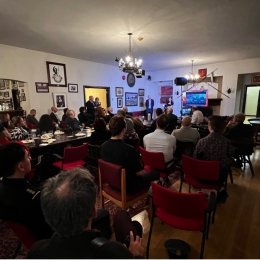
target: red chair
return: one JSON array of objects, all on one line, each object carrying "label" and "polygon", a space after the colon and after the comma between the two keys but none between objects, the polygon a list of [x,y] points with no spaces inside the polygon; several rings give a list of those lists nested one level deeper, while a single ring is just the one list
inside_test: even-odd
[{"label": "red chair", "polygon": [[152,233],[153,226],[155,217],[159,218],[163,222],[169,225],[174,228],[183,230],[194,231],[198,231],[202,232],[202,239],[201,244],[200,257],[203,258],[205,242],[207,235],[208,229],[207,231],[208,213],[208,202],[206,194],[202,193],[184,193],[176,192],[170,189],[161,186],[155,183],[152,183],[152,189],[153,211],[151,221],[151,225],[149,233],[146,251],[146,258],[149,259],[149,252]]},{"label": "red chair", "polygon": [[57,161],[53,163],[54,166],[62,170],[67,170],[75,168],[84,165],[88,150],[88,145],[87,143],[76,147],[65,147],[64,150],[64,154],[62,160]]},{"label": "red chair", "polygon": [[13,257],[11,258],[15,258],[19,252],[22,244],[23,243],[25,247],[29,250],[32,246],[36,240],[32,233],[29,231],[27,227],[20,223],[12,221],[6,221],[7,225],[10,229],[12,229],[15,234],[20,240],[18,243],[18,244]]},{"label": "red chair", "polygon": [[139,146],[139,150],[141,154],[142,160],[144,165],[144,169],[146,172],[150,172],[152,170],[156,170],[160,172],[160,178],[162,178],[164,180],[164,184],[167,184],[169,182],[168,179],[168,175],[177,169],[174,163],[169,167],[168,168],[168,164],[166,164],[164,160],[164,156],[162,152],[151,152],[144,149],[143,147]]},{"label": "red chair", "polygon": [[114,204],[123,209],[127,209],[138,201],[147,197],[147,188],[141,190],[133,194],[127,194],[126,189],[126,175],[125,170],[122,166],[118,165],[100,159],[98,160],[99,166],[99,180],[100,196],[103,209],[104,207],[104,200],[105,198],[113,202]]}]

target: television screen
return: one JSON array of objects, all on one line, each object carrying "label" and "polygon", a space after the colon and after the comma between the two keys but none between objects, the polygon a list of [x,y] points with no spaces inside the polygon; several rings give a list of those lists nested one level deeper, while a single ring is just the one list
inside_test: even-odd
[{"label": "television screen", "polygon": [[183,95],[183,106],[190,106],[207,107],[208,105],[208,92],[207,90],[204,90],[200,91],[193,91],[185,92]]},{"label": "television screen", "polygon": [[186,108],[182,108],[181,113],[182,116],[190,116],[192,112],[190,107],[184,107]]}]

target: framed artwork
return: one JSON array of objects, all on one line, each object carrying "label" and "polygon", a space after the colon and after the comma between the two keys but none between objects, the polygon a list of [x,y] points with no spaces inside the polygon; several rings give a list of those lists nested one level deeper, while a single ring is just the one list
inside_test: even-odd
[{"label": "framed artwork", "polygon": [[144,89],[138,89],[138,95],[140,96],[144,96],[144,93],[145,95]]},{"label": "framed artwork", "polygon": [[49,91],[49,86],[47,82],[35,82],[36,88],[36,92],[41,93],[48,93]]},{"label": "framed artwork", "polygon": [[139,96],[139,107],[144,107],[144,97],[143,96]]},{"label": "framed artwork", "polygon": [[57,106],[57,109],[63,109],[67,107],[67,102],[66,93],[52,93],[53,95],[53,103],[56,108]]},{"label": "framed artwork", "polygon": [[138,106],[138,93],[126,92],[125,95],[125,106]]},{"label": "framed artwork", "polygon": [[4,92],[3,96],[5,97],[3,98],[9,98],[9,91],[5,91],[7,92]]},{"label": "framed artwork", "polygon": [[68,92],[77,93],[78,93],[78,84],[74,84],[68,83]]},{"label": "framed artwork", "polygon": [[123,96],[123,87],[116,87],[115,94],[117,97]]},{"label": "framed artwork", "polygon": [[6,89],[5,85],[5,81],[4,80],[0,80],[0,90],[5,90]]},{"label": "framed artwork", "polygon": [[198,73],[201,79],[202,78],[203,78],[207,76],[207,69],[206,68],[204,69],[200,69],[199,68]]},{"label": "framed artwork", "polygon": [[47,65],[48,80],[49,86],[53,86],[66,87],[67,85],[66,71],[66,67],[65,64],[60,63],[56,63],[47,61],[46,63]]},{"label": "framed artwork", "polygon": [[21,101],[26,101],[26,98],[25,93],[21,93]]},{"label": "framed artwork", "polygon": [[123,98],[117,98],[117,108],[122,108],[123,106]]}]

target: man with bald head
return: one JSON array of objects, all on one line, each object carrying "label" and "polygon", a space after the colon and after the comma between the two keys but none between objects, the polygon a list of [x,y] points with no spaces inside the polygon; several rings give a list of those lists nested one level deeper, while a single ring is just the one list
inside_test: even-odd
[{"label": "man with bald head", "polygon": [[176,140],[184,142],[192,142],[195,144],[197,143],[200,137],[199,133],[197,129],[191,127],[191,117],[187,116],[182,119],[182,125],[180,129],[176,129],[172,131],[172,135],[176,137]]}]

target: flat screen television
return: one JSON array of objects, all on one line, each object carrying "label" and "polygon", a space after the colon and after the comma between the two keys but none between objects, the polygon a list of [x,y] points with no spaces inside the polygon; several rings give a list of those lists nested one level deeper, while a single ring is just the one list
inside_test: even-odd
[{"label": "flat screen television", "polygon": [[181,115],[184,116],[191,116],[192,112],[192,111],[191,107],[183,107],[181,110]]},{"label": "flat screen television", "polygon": [[207,107],[208,105],[208,91],[206,90],[200,90],[198,91],[190,91],[183,93],[182,102],[183,100],[183,106],[187,107],[191,106],[190,107],[194,106],[201,107]]}]

